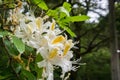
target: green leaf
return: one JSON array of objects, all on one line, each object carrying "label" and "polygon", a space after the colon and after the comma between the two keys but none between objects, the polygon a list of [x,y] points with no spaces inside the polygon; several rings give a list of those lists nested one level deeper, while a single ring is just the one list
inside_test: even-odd
[{"label": "green leaf", "polygon": [[[37,78],[42,78],[42,76],[43,68],[39,68],[37,64],[36,63],[36,67],[35,67],[37,74]],[[35,62],[37,63],[43,60],[42,56],[39,54],[37,54]]]},{"label": "green leaf", "polygon": [[39,62],[43,60],[42,56],[39,54],[37,54],[36,59],[36,63]]},{"label": "green leaf", "polygon": [[66,27],[65,26],[66,31],[73,37],[76,37],[76,35],[73,31],[72,32],[70,28]]},{"label": "green leaf", "polygon": [[66,16],[70,16],[68,10],[67,11],[64,7],[60,7],[56,9],[60,14],[62,12],[66,14]]},{"label": "green leaf", "polygon": [[67,31],[71,36],[72,37],[76,37],[76,35],[70,28],[66,27],[69,26],[69,22],[71,22],[66,19],[61,19],[57,21],[61,28]]},{"label": "green leaf", "polygon": [[39,79],[42,78],[43,68],[39,68],[36,64],[35,70],[36,68],[37,75],[38,80]]},{"label": "green leaf", "polygon": [[25,48],[26,55],[27,54],[35,53],[35,52],[34,48],[31,47],[26,45]]},{"label": "green leaf", "polygon": [[17,74],[18,73],[21,71],[22,67],[20,64],[16,64],[15,70]]},{"label": "green leaf", "polygon": [[47,15],[52,17],[56,19],[58,18],[58,12],[55,10],[48,10],[47,14],[46,12]]},{"label": "green leaf", "polygon": [[66,14],[63,12],[61,12],[60,15],[60,19],[64,18],[65,16],[66,18]]},{"label": "green leaf", "polygon": [[69,13],[71,10],[71,4],[70,4],[66,2],[64,2],[63,6]]},{"label": "green leaf", "polygon": [[71,29],[65,26],[67,24],[60,23],[60,25],[59,23],[60,27],[67,31],[72,37],[76,37],[76,34],[72,31],[71,30]]},{"label": "green leaf", "polygon": [[85,21],[86,20],[90,18],[90,17],[83,15],[79,16],[66,17],[66,20],[73,22]]},{"label": "green leaf", "polygon": [[5,36],[10,35],[10,32],[6,31],[0,31],[0,37],[4,37]]},{"label": "green leaf", "polygon": [[69,16],[69,12],[63,7],[60,7],[54,10],[48,10],[47,15],[52,17],[56,19],[56,20],[61,19],[67,16]]},{"label": "green leaf", "polygon": [[25,51],[25,45],[22,41],[22,40],[14,36],[12,36],[12,39],[14,44],[19,52],[22,53]]},{"label": "green leaf", "polygon": [[33,0],[34,3],[44,10],[48,10],[48,8],[45,2],[43,1],[45,0]]},{"label": "green leaf", "polygon": [[35,76],[30,72],[26,70],[22,70],[20,75],[22,76],[20,77],[25,77],[27,78],[23,80],[36,80]]},{"label": "green leaf", "polygon": [[71,11],[71,5],[69,3],[65,2],[64,3],[62,7],[59,7],[54,10],[48,10],[47,15],[50,16],[51,16],[56,19],[56,20],[61,19],[65,17],[70,16],[69,12]]},{"label": "green leaf", "polygon": [[9,41],[8,40],[4,40],[4,42],[11,56],[12,55],[18,55],[19,53],[15,46]]}]

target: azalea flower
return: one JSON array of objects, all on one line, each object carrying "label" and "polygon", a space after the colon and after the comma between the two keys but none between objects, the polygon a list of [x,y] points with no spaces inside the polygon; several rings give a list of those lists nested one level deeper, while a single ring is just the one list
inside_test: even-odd
[{"label": "azalea flower", "polygon": [[[47,21],[45,23],[44,18],[40,17],[35,17],[33,13],[30,11],[25,14],[21,13],[25,10],[24,9],[22,4],[21,7],[17,8],[18,9],[13,10],[14,16],[11,11],[10,14],[11,16],[7,19],[12,22],[16,22],[19,24],[16,24],[14,30],[13,28],[14,35],[18,37],[19,38],[21,38],[24,43],[31,47],[36,49],[37,50],[36,55],[36,57],[39,53],[42,56],[43,60],[37,63],[37,64],[39,68],[43,68],[43,71],[42,76],[48,80],[54,80],[53,77],[54,77],[53,73],[55,69],[55,66],[59,66],[62,70],[62,74],[61,76],[62,80],[64,79],[65,75],[65,73],[70,71],[72,70],[76,70],[77,67],[73,66],[73,61],[72,62],[71,59],[73,56],[73,51],[71,51],[71,48],[73,48],[75,44],[72,40],[67,38],[67,35],[60,35],[63,31],[58,28],[54,19],[51,21],[53,22]],[[78,61],[74,61],[76,64],[77,62]],[[15,11],[17,10],[18,12]]]},{"label": "azalea flower", "polygon": [[[54,69],[52,68],[48,69],[50,65],[51,66],[60,66],[62,69],[62,73],[61,78],[64,78],[65,73],[69,71],[74,70],[74,67],[72,65],[72,61],[69,60],[73,57],[72,51],[69,50],[75,45],[72,43],[72,40],[69,40],[65,39],[65,37],[61,35],[59,35],[57,36],[56,37],[52,39],[48,38],[46,38],[46,46],[39,49],[38,51],[44,59],[44,60],[38,63],[39,68],[40,67],[44,67],[46,71],[49,71],[50,69],[50,72]],[[48,76],[54,73],[48,73],[48,75],[46,72],[47,76],[47,80],[49,80]],[[52,78],[51,80],[53,80]],[[48,65],[45,65],[46,64]]]}]

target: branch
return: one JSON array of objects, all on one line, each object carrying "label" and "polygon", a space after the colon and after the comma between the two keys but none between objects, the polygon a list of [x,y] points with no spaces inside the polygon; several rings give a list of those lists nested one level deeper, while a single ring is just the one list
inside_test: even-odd
[{"label": "branch", "polygon": [[88,10],[91,11],[99,15],[99,16],[104,17],[101,13],[91,9]]},{"label": "branch", "polygon": [[109,38],[105,38],[107,39],[102,40],[96,44],[89,47],[88,47],[86,51],[81,53],[80,56],[86,55],[87,53],[91,52],[94,48],[107,41]]}]

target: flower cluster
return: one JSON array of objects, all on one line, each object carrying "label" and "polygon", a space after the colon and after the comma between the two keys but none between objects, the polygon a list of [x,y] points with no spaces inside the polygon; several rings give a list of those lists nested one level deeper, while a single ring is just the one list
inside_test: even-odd
[{"label": "flower cluster", "polygon": [[43,78],[47,78],[47,80],[53,80],[53,72],[55,68],[54,66],[58,66],[61,67],[62,71],[62,73],[61,78],[63,79],[66,72],[77,69],[73,66],[72,67],[73,62],[70,60],[73,56],[71,49],[73,46],[74,48],[74,44],[72,40],[67,38],[67,35],[64,34],[64,36],[59,34],[64,32],[57,27],[56,28],[56,24],[55,20],[49,21],[45,21],[44,18],[39,17],[35,17],[34,14],[30,13],[30,11],[25,14],[22,14],[22,13],[24,10],[23,6],[27,3],[21,3],[21,5],[17,8],[11,11],[10,13],[10,17],[7,19],[13,23],[11,24],[15,24],[14,29],[12,25],[10,29],[14,31],[14,35],[18,37],[19,38],[21,38],[24,43],[31,47],[36,49],[37,50],[36,55],[40,54],[43,58],[43,61],[37,63],[38,67],[43,68],[43,75],[42,73]]}]

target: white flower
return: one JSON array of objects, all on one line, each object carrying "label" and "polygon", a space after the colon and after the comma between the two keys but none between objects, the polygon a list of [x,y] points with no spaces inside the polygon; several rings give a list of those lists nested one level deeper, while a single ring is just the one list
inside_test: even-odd
[{"label": "white flower", "polygon": [[23,42],[26,42],[30,40],[31,39],[34,32],[34,28],[36,28],[30,25],[32,24],[25,24],[25,22],[24,21],[20,21],[20,25],[16,27],[16,31],[15,29],[14,33],[17,37],[22,38]]},{"label": "white flower", "polygon": [[[65,73],[69,71],[73,70],[72,63],[73,62],[69,60],[73,57],[72,53],[73,52],[69,50],[75,45],[72,43],[72,40],[66,40],[65,37],[64,37],[61,35],[58,36],[56,36],[56,37],[52,39],[48,39],[47,43],[48,41],[48,44],[46,46],[39,49],[38,52],[40,52],[40,53],[44,59],[44,61],[38,63],[39,68],[41,66],[39,65],[44,65],[49,63],[50,64],[43,67],[46,67],[44,68],[49,67],[49,65],[60,66],[62,69],[62,73],[61,77],[64,78]],[[49,70],[51,71],[51,69],[46,69]],[[52,72],[51,74],[53,74]]]},{"label": "white flower", "polygon": [[61,78],[64,79],[65,73],[69,71],[74,70],[77,68],[73,66],[72,67],[73,61],[71,61],[71,59],[73,57],[73,53],[70,49],[74,47],[74,44],[71,39],[67,39],[67,35],[64,36],[59,34],[63,32],[63,31],[56,27],[56,24],[54,20],[51,21],[53,22],[48,21],[46,22],[45,23],[43,18],[39,17],[36,18],[30,11],[25,14],[22,14],[21,10],[22,11],[24,10],[23,6],[17,10],[19,11],[17,13],[16,10],[13,11],[14,15],[10,12],[11,17],[7,19],[10,21],[16,22],[19,23],[15,25],[15,30],[13,30],[15,35],[19,38],[21,38],[23,42],[27,44],[27,45],[32,47],[36,49],[37,50],[36,55],[40,54],[42,56],[43,60],[43,61],[38,62],[38,67],[43,68],[43,75],[42,73],[43,78],[47,78],[47,80],[54,80],[53,77],[54,77],[53,74],[55,67],[53,66],[57,66],[61,67],[62,71],[62,73]]}]

